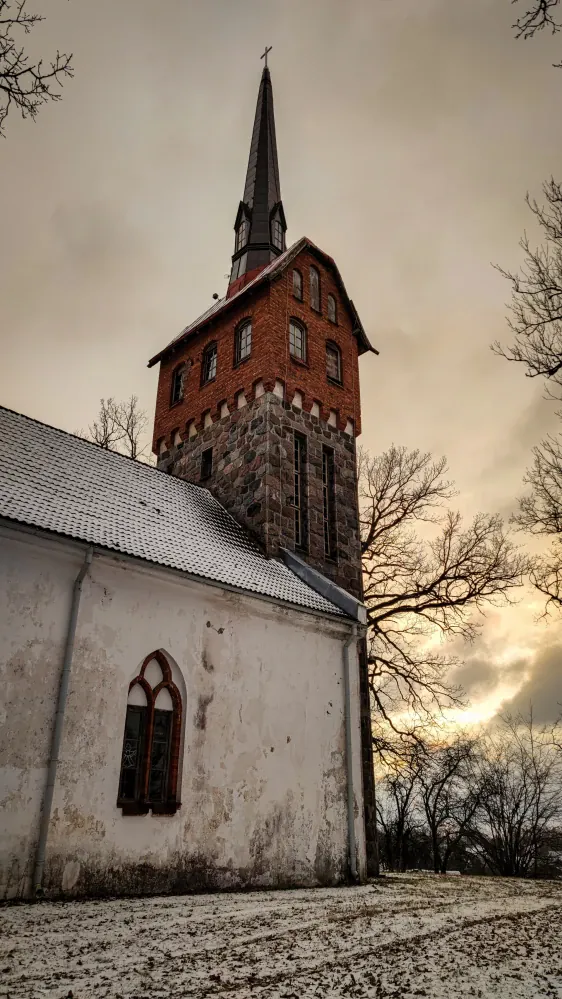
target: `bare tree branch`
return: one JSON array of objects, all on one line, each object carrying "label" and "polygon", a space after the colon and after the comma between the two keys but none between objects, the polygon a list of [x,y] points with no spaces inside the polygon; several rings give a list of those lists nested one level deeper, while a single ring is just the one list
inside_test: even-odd
[{"label": "bare tree branch", "polygon": [[128,401],[119,404],[112,398],[100,400],[100,410],[97,418],[88,428],[87,432],[80,434],[105,449],[116,451],[138,460],[146,459],[148,452],[148,445],[141,446],[142,436],[148,424],[146,413],[138,408],[138,398],[133,394]]},{"label": "bare tree branch", "polygon": [[494,352],[507,359],[524,365],[527,377],[545,376],[550,386],[549,393],[552,398],[562,398],[562,186],[552,178],[542,186],[546,204],[540,205],[527,194],[527,204],[544,232],[544,245],[534,249],[525,233],[520,243],[524,256],[524,262],[519,274],[495,267],[510,283],[512,294],[508,324],[514,335],[513,345],[506,347],[497,342],[492,345]]},{"label": "bare tree branch", "polygon": [[[552,12],[558,7],[560,0],[534,0],[528,8],[517,20],[513,26],[517,37],[527,39],[532,37],[541,30],[548,29],[553,34],[562,29],[562,23],[556,20]],[[520,3],[522,0],[511,0],[512,4]],[[529,0],[523,0],[524,3],[529,3]]]},{"label": "bare tree branch", "polygon": [[[446,509],[444,504],[455,494],[451,482],[446,479],[446,459],[434,461],[430,455],[393,446],[382,455],[374,458],[361,452],[359,489],[365,602],[368,609],[368,646],[371,696],[375,713],[395,734],[416,740],[444,708],[462,703],[461,692],[447,684],[447,675],[456,661],[435,651],[436,637],[458,635],[470,641],[478,629],[478,618],[488,604],[511,602],[513,589],[521,586],[528,563],[506,532],[499,517],[480,514],[465,528],[459,514]],[[386,735],[377,732],[374,747],[384,753]],[[396,719],[399,712],[409,715],[408,724]]]},{"label": "bare tree branch", "polygon": [[500,727],[490,730],[483,739],[478,778],[479,785],[478,806],[469,833],[473,845],[491,872],[505,876],[537,876],[540,852],[554,821],[562,816],[562,761],[553,737],[554,730],[535,726],[531,707],[528,717],[507,715],[500,719]]},{"label": "bare tree branch", "polygon": [[12,106],[16,107],[24,118],[35,118],[41,105],[50,100],[56,101],[61,99],[61,95],[52,86],[62,86],[65,77],[73,77],[72,54],[59,53],[45,66],[42,59],[35,63],[31,62],[19,40],[22,35],[28,34],[35,25],[44,19],[41,15],[28,13],[26,8],[27,0],[0,0],[0,136],[4,135],[4,123]]}]

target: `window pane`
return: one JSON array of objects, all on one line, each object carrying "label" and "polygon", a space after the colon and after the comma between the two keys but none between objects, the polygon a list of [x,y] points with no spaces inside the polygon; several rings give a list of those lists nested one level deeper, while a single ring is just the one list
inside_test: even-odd
[{"label": "window pane", "polygon": [[205,479],[210,477],[212,473],[213,459],[213,450],[212,447],[203,451],[201,457],[201,479]]},{"label": "window pane", "polygon": [[173,712],[161,710],[154,710],[154,723],[150,765],[149,786],[149,802],[164,800],[167,787],[170,740]]},{"label": "window pane", "polygon": [[272,223],[272,239],[273,243],[277,248],[282,249],[283,247],[283,231],[282,226],[279,220],[275,219]]},{"label": "window pane", "polygon": [[236,352],[236,363],[250,356],[251,352],[252,326],[248,321],[242,328],[237,331]]},{"label": "window pane", "polygon": [[323,512],[324,544],[325,554],[327,558],[335,558],[335,520],[334,516],[335,512],[335,479],[334,456],[333,451],[327,448],[323,448],[322,463],[323,497]]},{"label": "window pane", "polygon": [[236,235],[236,240],[235,253],[239,250],[246,244],[247,240],[249,227],[249,223],[247,219],[243,218],[238,228]]},{"label": "window pane", "polygon": [[295,322],[290,322],[289,335],[290,351],[291,355],[299,359],[306,360],[306,355],[305,332],[303,328]]},{"label": "window pane", "polygon": [[328,346],[326,349],[326,359],[327,373],[328,377],[336,381],[341,381],[341,373],[340,354],[338,348]]},{"label": "window pane", "polygon": [[317,310],[320,310],[320,297],[319,274],[315,267],[310,267],[310,303],[311,307]]},{"label": "window pane", "polygon": [[306,513],[305,483],[306,465],[306,438],[294,433],[294,495],[293,500],[294,510],[295,548],[304,548],[306,544]]},{"label": "window pane", "polygon": [[212,379],[216,376],[217,366],[217,345],[215,343],[205,350],[203,365],[203,381],[206,382]]},{"label": "window pane", "polygon": [[302,300],[302,274],[297,270],[293,270],[293,294],[297,299]]},{"label": "window pane", "polygon": [[146,708],[130,704],[127,708],[122,756],[122,760],[119,793],[119,799],[133,801],[137,799],[140,792],[140,781],[142,766],[144,735],[146,720]]},{"label": "window pane", "polygon": [[336,322],[336,305],[335,298],[330,294],[327,301],[328,307],[328,317],[331,322]]},{"label": "window pane", "polygon": [[185,370],[183,366],[175,370],[173,377],[172,392],[172,403],[178,403],[183,397],[184,375]]}]

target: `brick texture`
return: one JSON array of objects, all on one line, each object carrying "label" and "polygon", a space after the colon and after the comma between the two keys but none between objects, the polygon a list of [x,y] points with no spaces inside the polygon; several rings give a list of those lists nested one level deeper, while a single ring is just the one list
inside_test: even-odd
[{"label": "brick texture", "polygon": [[[276,380],[284,383],[286,400],[291,402],[297,390],[303,397],[303,410],[310,412],[314,401],[319,405],[321,419],[327,422],[331,409],[337,413],[339,429],[344,430],[348,420],[352,420],[356,436],[361,430],[357,340],[353,334],[353,320],[344,303],[330,269],[320,263],[307,249],[274,282],[261,285],[227,309],[220,312],[211,324],[172,351],[161,360],[154,426],[153,449],[158,452],[160,441],[171,447],[175,433],[185,438],[187,425],[193,420],[197,429],[202,429],[206,411],[216,420],[225,401],[231,412],[236,408],[238,393],[243,391],[248,402],[254,399],[256,382],[262,381],[267,391],[272,391]],[[301,363],[290,356],[288,328],[291,316],[301,321],[307,329],[307,364]],[[247,317],[252,319],[252,349],[250,357],[236,366],[234,362],[235,330],[240,321]],[[343,382],[341,386],[328,381],[326,374],[326,340],[335,341],[341,350]],[[213,381],[201,387],[201,362],[205,348],[215,340],[217,344],[217,375]],[[310,308],[308,277],[311,263],[321,272],[321,313]],[[182,401],[170,407],[173,370],[181,363],[188,364]],[[298,301],[292,294],[292,270],[298,268],[303,276],[304,301]],[[331,294],[336,298],[338,323],[333,325],[327,318],[327,294]]]}]

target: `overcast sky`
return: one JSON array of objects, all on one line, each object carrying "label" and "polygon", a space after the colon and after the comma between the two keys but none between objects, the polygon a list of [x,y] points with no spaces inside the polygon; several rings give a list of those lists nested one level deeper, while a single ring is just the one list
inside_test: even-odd
[{"label": "overcast sky", "polygon": [[[43,107],[35,123],[9,116],[0,150],[0,330],[3,348],[0,370],[0,401],[5,405],[72,432],[89,424],[102,397],[138,395],[143,407],[152,414],[158,369],[147,370],[146,361],[225,290],[237,206],[242,193],[264,46],[273,45],[269,58],[274,91],[282,192],[291,243],[305,234],[335,258],[368,333],[381,355],[362,358],[363,444],[378,452],[394,442],[447,455],[463,512],[496,511],[510,515],[533,444],[556,424],[553,405],[542,400],[543,385],[525,379],[523,371],[490,354],[489,342],[508,337],[504,314],[509,288],[490,262],[516,269],[522,258],[517,241],[531,220],[523,199],[561,166],[562,72],[550,65],[562,56],[562,36],[516,42],[510,28],[517,10],[505,0],[141,0],[29,0],[48,17],[30,38],[30,49],[48,55],[55,49],[74,52],[75,78],[65,84],[62,101]],[[562,697],[562,653],[558,623],[535,624],[540,605],[531,592],[515,611],[489,614],[481,640],[468,654],[462,677],[479,714],[488,713],[519,689],[517,704],[539,699],[545,716]]]}]

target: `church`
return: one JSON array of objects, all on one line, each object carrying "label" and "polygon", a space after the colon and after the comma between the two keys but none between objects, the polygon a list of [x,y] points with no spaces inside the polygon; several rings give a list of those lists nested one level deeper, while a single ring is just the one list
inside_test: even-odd
[{"label": "church", "polygon": [[156,468],[0,407],[0,672],[2,676],[0,747],[0,898],[75,897],[327,885],[364,881],[375,864],[373,771],[357,491],[356,440],[361,431],[359,357],[372,348],[334,260],[306,237],[286,247],[286,218],[281,196],[271,77],[266,55],[258,96],[244,191],[235,216],[233,261],[226,293],[148,361],[159,368],[153,437]]}]

